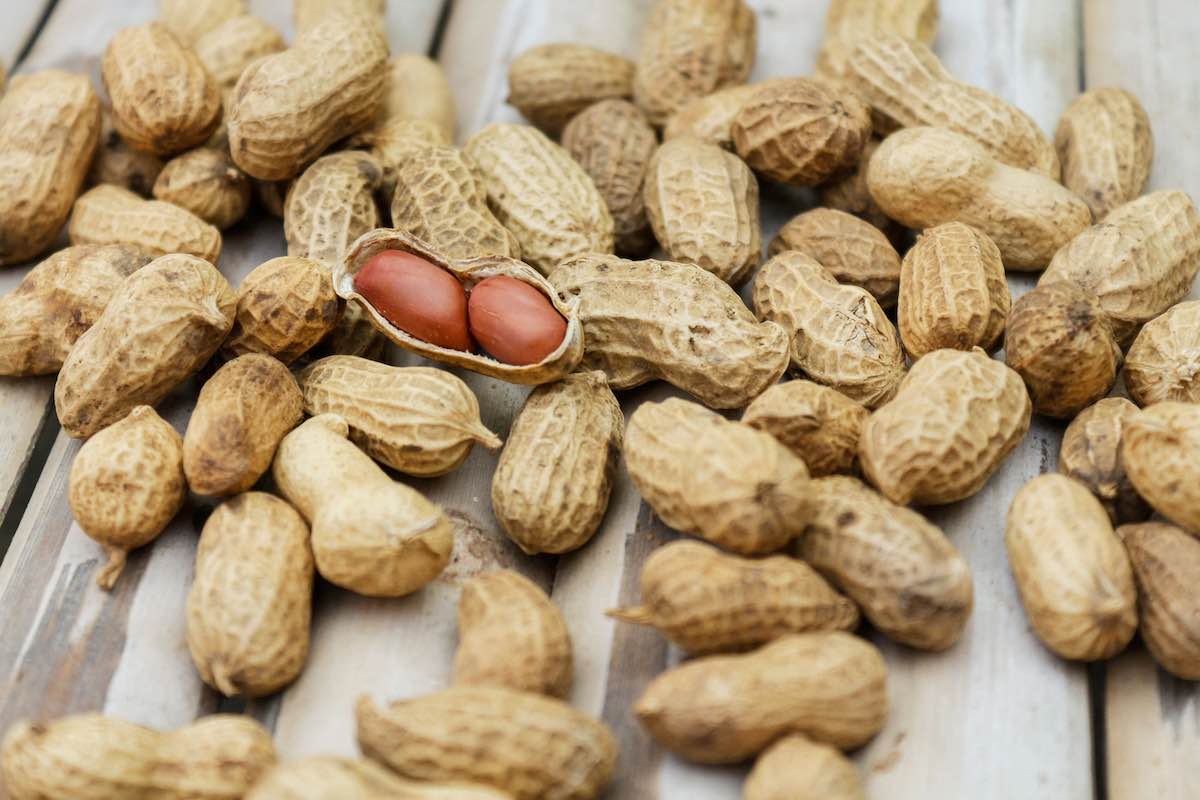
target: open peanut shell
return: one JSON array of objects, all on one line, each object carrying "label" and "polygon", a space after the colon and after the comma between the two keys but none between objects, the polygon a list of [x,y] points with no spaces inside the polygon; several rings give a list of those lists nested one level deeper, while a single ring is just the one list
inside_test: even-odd
[{"label": "open peanut shell", "polygon": [[[578,300],[562,301],[549,281],[531,267],[520,261],[502,256],[486,256],[463,260],[450,260],[402,230],[381,228],[362,235],[348,249],[333,273],[334,288],[338,296],[363,308],[372,324],[398,346],[437,361],[462,367],[484,375],[515,384],[534,385],[556,381],[571,373],[582,359],[584,350],[582,326],[578,314]],[[553,306],[567,321],[566,333],[561,344],[543,360],[535,364],[513,365],[501,362],[483,353],[474,353],[441,347],[419,339],[394,326],[355,290],[354,277],[372,256],[386,250],[397,250],[418,256],[454,274],[468,291],[476,284],[489,277],[505,275],[527,283],[547,297]]]}]

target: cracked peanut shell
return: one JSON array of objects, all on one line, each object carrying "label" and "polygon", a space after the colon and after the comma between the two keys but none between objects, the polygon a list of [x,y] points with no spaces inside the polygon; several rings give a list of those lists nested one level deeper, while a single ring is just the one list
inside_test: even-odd
[{"label": "cracked peanut shell", "polygon": [[747,407],[741,418],[742,422],[770,434],[804,460],[813,478],[838,473],[857,473],[858,444],[862,426],[870,413],[865,407],[834,389],[804,380],[791,380],[769,388]]},{"label": "cracked peanut shell", "polygon": [[1129,350],[1124,369],[1125,384],[1133,400],[1142,407],[1167,400],[1200,403],[1200,301],[1190,301],[1176,305],[1144,326]]},{"label": "cracked peanut shell", "polygon": [[508,103],[513,106],[527,119],[551,137],[557,137],[574,116],[595,103],[609,99],[631,97],[633,89],[634,64],[622,56],[578,43],[548,43],[529,48],[514,58],[508,69]]},{"label": "cracked peanut shell", "polygon": [[340,261],[351,244],[360,236],[380,226],[380,215],[374,194],[383,181],[383,168],[371,154],[357,151],[342,151],[321,157],[305,170],[288,188],[284,209],[284,231],[288,247],[288,255],[313,259],[331,268]]},{"label": "cracked peanut shell", "polygon": [[1140,495],[1160,514],[1191,532],[1200,535],[1200,404],[1166,401],[1147,407],[1126,421],[1122,436],[1121,454],[1127,474]]},{"label": "cracked peanut shell", "polygon": [[286,762],[270,769],[246,796],[244,800],[512,800],[509,794],[481,786],[466,784],[436,784],[410,781],[369,760],[327,756],[312,756]]},{"label": "cracked peanut shell", "polygon": [[886,33],[896,34],[931,45],[936,37],[939,23],[938,0],[831,0],[826,13],[824,35],[814,71],[819,79],[837,82],[845,77],[848,61],[855,48],[862,40]]},{"label": "cracked peanut shell", "polygon": [[158,175],[151,191],[155,199],[172,203],[188,211],[222,231],[241,220],[249,206],[252,188],[250,179],[235,166],[225,150],[208,147],[199,147],[174,158],[165,165]]},{"label": "cracked peanut shell", "polygon": [[261,353],[273,356],[285,364],[289,364],[308,351],[333,330],[339,318],[339,300],[333,289],[331,272],[326,266],[307,258],[284,256],[268,260],[251,271],[238,287],[236,315],[232,330],[222,346],[224,355],[232,357],[248,353]]},{"label": "cracked peanut shell", "polygon": [[1080,412],[1067,427],[1063,435],[1059,456],[1058,470],[1086,486],[1101,501],[1113,524],[1144,521],[1150,514],[1149,506],[1140,496],[1126,473],[1120,448],[1123,429],[1128,421],[1138,413],[1138,406],[1121,396],[1103,399]]},{"label": "cracked peanut shell", "polygon": [[1154,142],[1147,113],[1135,96],[1126,90],[1108,87],[1088,91],[1076,98],[1063,113],[1056,130],[1054,142],[1062,167],[1063,184],[1086,201],[1099,222],[1110,210],[1140,196],[1146,185],[1154,152]]},{"label": "cracked peanut shell", "polygon": [[104,184],[95,187],[82,194],[75,202],[68,229],[71,244],[128,244],[139,248],[153,256],[179,253],[192,255],[214,264],[219,260],[223,239],[217,229],[187,210],[168,202],[144,199],[130,190],[117,186]]},{"label": "cracked peanut shell", "polygon": [[815,742],[802,735],[790,735],[779,740],[760,755],[746,779],[742,800],[867,800],[862,780],[854,763],[834,747]]},{"label": "cracked peanut shell", "polygon": [[1195,589],[1200,581],[1200,541],[1179,528],[1158,521],[1122,526],[1115,531],[1123,541],[1130,560],[1138,591],[1138,629],[1142,640],[1158,664],[1169,673],[1184,680],[1200,680],[1200,605]]}]

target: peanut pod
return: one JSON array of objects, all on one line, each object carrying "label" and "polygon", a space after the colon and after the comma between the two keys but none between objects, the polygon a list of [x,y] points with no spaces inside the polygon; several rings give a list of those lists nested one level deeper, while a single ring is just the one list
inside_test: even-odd
[{"label": "peanut pod", "polygon": [[220,230],[224,230],[242,219],[249,207],[251,196],[251,182],[247,175],[235,166],[225,150],[211,147],[200,147],[178,156],[167,163],[158,175],[152,189],[155,199],[172,203],[186,210]]},{"label": "peanut pod", "polygon": [[377,125],[392,121],[404,121],[425,122],[433,125],[447,145],[454,139],[456,124],[456,112],[453,94],[443,68],[438,62],[421,53],[401,53],[388,62],[384,93],[380,107]]},{"label": "peanut pod", "polygon": [[509,95],[506,101],[549,136],[557,137],[574,116],[593,104],[608,99],[631,97],[634,68],[633,63],[621,56],[595,48],[573,43],[550,43],[536,46],[522,52],[510,64],[508,72]]},{"label": "peanut pod", "polygon": [[1183,530],[1163,523],[1151,522],[1122,526],[1115,531],[1125,544],[1138,588],[1138,625],[1140,636],[1157,663],[1174,676],[1186,680],[1200,680],[1200,614],[1195,589],[1200,578],[1200,542]]},{"label": "peanut pod", "polygon": [[237,291],[237,306],[233,329],[221,348],[226,355],[235,356],[255,352],[273,356],[285,364],[289,364],[308,351],[332,331],[339,318],[339,300],[333,290],[331,274],[327,267],[310,259],[286,256],[271,259],[254,268],[242,281]]},{"label": "peanut pod", "polygon": [[342,258],[350,244],[364,234],[378,227],[380,218],[374,195],[383,180],[382,167],[370,154],[354,151],[343,151],[321,157],[304,171],[291,185],[287,193],[284,209],[284,229],[289,256],[309,258],[324,264],[330,268]]},{"label": "peanut pod", "polygon": [[1200,301],[1189,301],[1176,305],[1144,326],[1130,347],[1124,369],[1125,384],[1132,398],[1142,407],[1165,401],[1176,401],[1200,403]]},{"label": "peanut pod", "polygon": [[1146,408],[1126,421],[1122,436],[1121,454],[1127,474],[1140,495],[1159,513],[1194,534],[1200,535],[1200,405],[1167,401]]},{"label": "peanut pod", "polygon": [[882,33],[893,33],[931,45],[936,37],[939,23],[939,9],[937,0],[831,0],[826,11],[824,36],[817,57],[815,72],[820,79],[835,82],[845,77],[848,61],[856,46],[863,40]]},{"label": "peanut pod", "polygon": [[114,185],[100,185],[89,190],[76,199],[68,230],[72,245],[95,244],[127,244],[137,247],[154,257],[182,252],[216,264],[221,253],[222,239],[218,230],[190,212],[174,204],[157,200],[146,200],[129,190]]},{"label": "peanut pod", "polygon": [[246,796],[244,800],[512,800],[509,794],[481,786],[465,784],[433,784],[402,779],[391,771],[368,760],[325,756],[314,756],[283,763],[269,770]]},{"label": "peanut pod", "polygon": [[813,478],[837,473],[857,473],[858,446],[862,425],[870,414],[867,409],[836,390],[806,380],[793,380],[770,387],[747,407],[741,418],[742,422],[770,434],[804,460]]},{"label": "peanut pod", "polygon": [[193,46],[197,56],[224,93],[234,88],[243,71],[254,61],[283,51],[286,47],[283,39],[278,31],[262,19],[242,12],[225,20],[196,38]]},{"label": "peanut pod", "polygon": [[1099,222],[1112,209],[1141,195],[1147,182],[1154,151],[1154,142],[1147,113],[1133,93],[1117,88],[1097,88],[1081,94],[1064,111],[1056,129],[1054,142],[1062,167],[1062,183],[1086,201]]},{"label": "peanut pod", "polygon": [[790,735],[779,740],[760,755],[747,778],[743,792],[743,800],[867,800],[862,779],[853,763],[836,748],[815,742],[802,735]]},{"label": "peanut pod", "polygon": [[1062,439],[1058,462],[1059,471],[1084,485],[1100,500],[1114,524],[1144,521],[1150,514],[1149,506],[1140,496],[1126,473],[1121,452],[1122,431],[1129,420],[1138,413],[1138,407],[1125,398],[1114,397],[1103,399],[1085,409],[1067,426]]}]

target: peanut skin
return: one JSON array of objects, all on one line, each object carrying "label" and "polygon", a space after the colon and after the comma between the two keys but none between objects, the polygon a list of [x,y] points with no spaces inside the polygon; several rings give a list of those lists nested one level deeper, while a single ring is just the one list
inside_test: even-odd
[{"label": "peanut skin", "polygon": [[484,350],[503,363],[518,365],[526,365],[539,363],[560,347],[566,336],[567,322],[553,307],[546,296],[528,284],[508,276],[498,275],[485,279],[474,286],[468,299],[468,321],[471,334]]},{"label": "peanut skin", "polygon": [[417,338],[443,348],[466,351],[475,350],[468,328],[467,313],[467,296],[463,287],[453,275],[428,261],[413,254],[395,250],[386,250],[373,255],[354,276],[354,289],[373,307],[393,325]]}]

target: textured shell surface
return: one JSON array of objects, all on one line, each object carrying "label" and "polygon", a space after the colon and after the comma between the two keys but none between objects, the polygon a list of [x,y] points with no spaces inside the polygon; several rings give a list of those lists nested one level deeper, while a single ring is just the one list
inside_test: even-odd
[{"label": "textured shell surface", "polygon": [[1160,514],[1196,535],[1200,535],[1200,404],[1166,401],[1148,407],[1127,420],[1122,435],[1122,457],[1127,474],[1140,495]]},{"label": "textured shell surface", "polygon": [[861,40],[881,34],[890,33],[917,40],[931,46],[937,34],[939,19],[938,0],[831,0],[825,18],[825,32],[817,59],[815,72],[819,78],[836,81],[844,77],[850,55]]},{"label": "textured shell surface", "polygon": [[1034,631],[1046,646],[1063,658],[1088,661],[1109,658],[1125,648],[1137,628],[1136,591],[1129,559],[1102,506],[1085,486],[1061,474],[1047,473],[1028,482],[1014,497],[1007,516],[1005,539],[1009,562],[1025,611]]},{"label": "textured shell surface", "polygon": [[739,422],[730,421],[696,403],[675,397],[658,403],[644,403],[630,416],[624,446],[625,465],[638,492],[665,524],[739,554],[754,555],[779,551],[804,529],[808,499],[808,471],[803,461],[770,435]]},{"label": "textured shell surface", "polygon": [[860,619],[855,603],[834,591],[824,579],[803,561],[783,555],[759,559],[740,558],[699,542],[686,540],[668,543],[654,551],[642,567],[640,581],[642,603],[638,606],[608,612],[621,621],[652,626],[690,655],[747,650],[788,634],[819,630],[854,630]]},{"label": "textured shell surface", "polygon": [[563,298],[578,298],[580,322],[588,330],[582,367],[604,370],[613,389],[628,389],[656,379],[665,380],[713,408],[741,408],[777,381],[788,365],[789,336],[777,323],[759,323],[737,294],[716,276],[694,265],[663,261],[631,261],[605,256],[586,256],[564,263],[553,273],[552,282]]},{"label": "textured shell surface", "polygon": [[241,17],[247,14],[246,0],[158,0],[158,20],[185,44],[195,44],[207,33],[219,27],[229,20]]},{"label": "textured shell surface", "polygon": [[814,258],[839,282],[858,286],[869,291],[884,309],[896,305],[901,277],[901,258],[887,237],[874,225],[847,212],[830,208],[817,208],[799,214],[784,224],[770,244],[769,254],[773,256],[786,250],[798,250]]},{"label": "textured shell surface", "polygon": [[88,77],[55,70],[47,70],[14,78],[0,99],[0,267],[22,263],[50,247],[66,219],[85,179],[100,137],[101,105]]},{"label": "textured shell surface", "polygon": [[506,791],[516,800],[591,800],[599,795],[611,779],[617,759],[617,743],[605,724],[557,699],[503,688],[455,687],[411,700],[396,701],[382,708],[364,696],[357,704],[358,742],[365,755],[383,763],[402,776],[422,781],[468,781]]},{"label": "textured shell surface", "polygon": [[570,634],[562,614],[542,589],[526,577],[511,570],[496,570],[477,575],[464,585],[458,607],[459,644],[455,655],[453,685],[505,688],[563,698],[570,693],[573,673],[573,658]]},{"label": "textured shell surface", "polygon": [[527,398],[514,423],[492,479],[491,499],[493,512],[501,528],[525,553],[565,553],[585,545],[596,532],[606,511],[623,441],[624,417],[602,371],[577,372],[556,382],[537,387]]},{"label": "textured shell surface", "polygon": [[379,122],[398,121],[426,122],[432,124],[448,144],[454,138],[456,126],[456,112],[453,94],[444,70],[438,62],[421,53],[400,53],[388,62],[384,93],[379,112]]},{"label": "textured shell surface", "polygon": [[381,31],[384,25],[387,8],[387,0],[292,0],[292,13],[297,36],[303,35],[323,22],[330,16],[340,14],[360,17],[358,24],[377,25]]},{"label": "textured shell surface", "polygon": [[663,130],[663,141],[684,137],[694,137],[729,150],[733,149],[732,125],[735,117],[747,100],[762,88],[785,79],[768,79],[748,84],[733,85],[691,100],[670,116]]},{"label": "textured shell surface", "polygon": [[1200,680],[1200,610],[1195,589],[1200,581],[1200,540],[1177,527],[1158,522],[1120,526],[1117,531],[1128,553],[1138,591],[1138,624],[1141,638],[1157,663],[1173,675],[1184,680]]},{"label": "textured shell surface", "polygon": [[477,397],[460,378],[444,370],[426,367],[396,367],[348,354],[323,357],[296,374],[303,394],[304,411],[310,415],[337,414],[350,426],[350,439],[377,461],[407,474],[425,477],[445,474],[462,464],[476,442],[493,449],[501,445],[500,439],[482,424]]},{"label": "textured shell surface", "polygon": [[109,110],[102,105],[99,141],[83,185],[114,184],[131,190],[142,196],[149,196],[157,176],[164,166],[164,160],[153,154],[135,150],[128,145],[115,130]]},{"label": "textured shell surface", "polygon": [[1085,92],[1073,101],[1062,114],[1055,135],[1055,145],[1062,167],[1063,184],[1087,201],[1096,220],[1101,220],[1112,209],[1138,197],[1146,185],[1154,152],[1154,144],[1148,115],[1136,97],[1124,89],[1105,87]]},{"label": "textured shell surface", "polygon": [[654,125],[662,126],[671,115],[692,100],[733,84],[744,83],[754,66],[757,39],[755,12],[742,0],[658,0],[653,7],[643,29],[633,86],[634,99]]},{"label": "textured shell surface", "polygon": [[261,18],[247,14],[241,14],[224,21],[194,41],[194,49],[201,62],[224,92],[233,89],[245,68],[258,59],[283,51],[286,46],[281,34]]},{"label": "textured shell surface", "polygon": [[72,245],[91,244],[130,244],[154,256],[178,253],[193,255],[215,264],[221,254],[222,239],[219,231],[192,213],[174,204],[157,200],[146,200],[130,190],[115,185],[99,185],[82,194],[75,202],[68,229]]},{"label": "textured shell surface", "polygon": [[1122,432],[1126,423],[1138,412],[1138,407],[1124,397],[1104,398],[1080,412],[1065,430],[1059,454],[1059,471],[1088,487],[1105,508],[1113,524],[1143,521],[1150,515],[1149,506],[1137,492],[1125,471],[1121,450]]},{"label": "textured shell surface", "polygon": [[380,226],[380,217],[374,194],[383,180],[383,169],[380,163],[368,153],[356,151],[343,151],[321,157],[305,170],[292,184],[287,193],[284,210],[284,231],[288,247],[288,255],[313,259],[331,268],[341,260],[350,244],[364,234]]},{"label": "textured shell surface", "polygon": [[412,153],[431,145],[450,147],[452,143],[449,137],[443,134],[436,123],[422,119],[392,118],[375,124],[360,131],[346,140],[346,147],[365,150],[376,158],[382,167],[384,175],[379,194],[384,198],[391,198],[395,191],[398,169],[413,163]]},{"label": "textured shell surface", "polygon": [[770,387],[747,407],[742,417],[742,422],[769,433],[803,459],[814,478],[836,473],[854,473],[858,471],[858,444],[862,426],[870,413],[866,408],[835,389],[804,380],[792,380]]},{"label": "textured shell surface", "polygon": [[566,259],[586,253],[611,253],[614,247],[613,220],[603,199],[589,175],[562,147],[531,126],[500,123],[492,123],[473,135],[465,144],[464,151],[478,170],[492,210],[499,221],[513,233],[520,245],[523,259],[546,276]]},{"label": "textured shell surface", "polygon": [[1158,316],[1188,295],[1200,265],[1200,215],[1193,201],[1184,191],[1170,190],[1148,194],[1113,209],[1096,225],[1083,231],[1057,252],[1041,279],[1043,283],[1059,280],[1073,281],[1095,293],[1111,321],[1119,343],[1125,346],[1132,340],[1141,325]]},{"label": "textured shell surface", "polygon": [[551,136],[557,136],[574,116],[593,104],[607,99],[631,97],[633,89],[634,64],[622,56],[596,48],[574,43],[549,43],[533,47],[519,54],[509,66],[508,75],[509,94],[506,101],[535,125]]},{"label": "textured shell surface", "polygon": [[802,735],[790,735],[776,742],[759,757],[747,778],[743,792],[743,800],[866,800],[863,781],[854,764],[836,748],[815,742]]},{"label": "textured shell surface", "polygon": [[973,582],[968,564],[941,530],[915,511],[896,505],[855,478],[843,475],[813,480],[810,519],[793,550],[856,602],[873,625],[893,640],[916,648],[938,651],[952,646],[961,635],[973,609]]},{"label": "textured shell surface", "polygon": [[924,231],[904,257],[900,274],[900,292],[897,312],[899,332],[906,351],[915,360],[936,349],[970,350],[975,347],[990,351],[1000,346],[1012,302],[1000,253],[994,242],[980,231],[958,222],[949,222]]},{"label": "textured shell surface", "polygon": [[814,186],[857,163],[864,147],[871,137],[872,124],[869,108],[852,94],[806,78],[773,81],[748,97],[732,121],[731,132],[736,151],[752,169],[770,179],[799,186]]},{"label": "textured shell surface", "polygon": [[771,258],[758,272],[753,291],[754,309],[761,319],[778,323],[792,336],[790,351],[792,365],[817,383],[829,386],[871,409],[883,404],[894,395],[905,371],[904,354],[897,331],[878,303],[868,291],[856,286],[839,284],[821,264],[801,251],[785,250]]},{"label": "textured shell surface", "polygon": [[203,680],[226,696],[259,697],[273,693],[295,680],[302,670],[308,654],[314,568],[308,541],[309,529],[295,509],[282,500],[261,492],[246,492],[218,506],[204,524],[197,549],[195,578],[188,595],[186,612],[188,648]]},{"label": "textured shell surface", "polygon": [[741,159],[717,146],[692,138],[683,137],[670,140],[659,147],[649,161],[645,180],[644,201],[654,235],[671,260],[696,264],[734,286],[743,282],[758,263],[762,251],[758,184],[753,174]]},{"label": "textured shell surface", "polygon": [[1124,367],[1125,384],[1131,396],[1141,407],[1168,400],[1200,403],[1200,301],[1191,301],[1178,304],[1144,326],[1130,348]]},{"label": "textured shell surface", "polygon": [[135,272],[122,283],[94,325],[81,335],[65,360],[55,387],[55,403],[59,421],[70,437],[85,438],[124,416],[136,405],[153,405],[209,360],[231,328],[237,299],[223,276],[211,264],[194,256],[175,254],[159,257]]},{"label": "textured shell surface", "polygon": [[819,188],[819,198],[821,206],[851,214],[867,222],[895,241],[902,239],[900,227],[885,214],[871,195],[867,183],[867,173],[869,162],[881,142],[880,138],[872,138],[864,147],[857,166],[832,178]]},{"label": "textured shell surface", "polygon": [[245,800],[383,800],[387,798],[405,800],[512,800],[509,794],[483,786],[466,784],[433,784],[402,779],[390,770],[369,760],[327,756],[312,756],[287,762],[268,771],[246,796]]},{"label": "textured shell surface", "polygon": [[1032,410],[1029,395],[1019,374],[977,349],[969,352],[944,349],[927,354],[914,364],[891,402],[874,412],[864,425],[859,446],[860,461],[867,479],[894,503],[945,504],[971,496],[981,488],[1028,431]]},{"label": "textured shell surface", "polygon": [[252,188],[250,179],[234,165],[227,152],[209,147],[200,147],[178,156],[167,163],[157,177],[152,190],[155,199],[172,203],[189,211],[207,223],[223,230],[238,222],[245,214],[249,206]]},{"label": "textured shell surface", "polygon": [[53,374],[58,371],[74,343],[98,318],[124,279],[149,261],[149,257],[138,249],[127,245],[83,245],[59,250],[30,270],[16,289],[0,298],[0,375],[20,376]]},{"label": "textured shell surface", "polygon": [[843,749],[853,749],[870,740],[883,727],[888,707],[886,666],[877,647],[844,631],[791,634],[748,654],[709,656],[691,660],[654,678],[633,707],[638,720],[658,742],[688,761],[713,764],[738,763],[760,752],[782,736],[797,733]]},{"label": "textured shell surface", "polygon": [[326,266],[310,259],[285,256],[268,260],[251,271],[238,287],[236,315],[232,330],[222,347],[224,353],[233,356],[256,352],[273,356],[288,365],[321,341],[334,327],[339,317],[339,301],[333,290],[331,273]]}]

